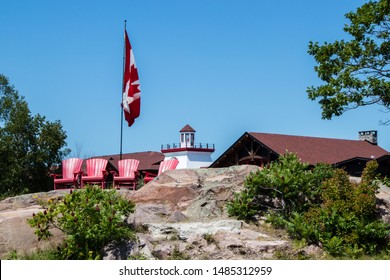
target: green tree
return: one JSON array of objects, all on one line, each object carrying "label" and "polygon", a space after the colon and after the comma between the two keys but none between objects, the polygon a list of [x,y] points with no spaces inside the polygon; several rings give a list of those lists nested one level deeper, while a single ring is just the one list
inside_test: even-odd
[{"label": "green tree", "polygon": [[330,119],[334,116],[339,116],[348,110],[367,105],[377,104],[388,110],[390,109],[390,69],[389,65],[390,57],[390,4],[388,0],[369,1],[354,12],[347,13],[345,16],[350,22],[344,26],[344,31],[352,37],[349,41],[342,40],[331,43],[325,42],[322,46],[317,42],[310,42],[308,53],[314,57],[318,65],[314,68],[320,79],[326,83],[317,87],[312,86],[307,89],[309,99],[314,100],[318,99],[321,106],[323,119]]},{"label": "green tree", "polygon": [[0,75],[0,181],[0,188],[2,196],[19,194],[25,192],[33,192],[49,190],[52,186],[52,182],[49,176],[51,167],[60,163],[64,156],[69,153],[69,149],[65,148],[66,144],[66,134],[63,130],[60,121],[51,122],[47,121],[45,117],[38,114],[33,117],[24,98],[18,92],[9,82],[8,78],[1,74]]}]

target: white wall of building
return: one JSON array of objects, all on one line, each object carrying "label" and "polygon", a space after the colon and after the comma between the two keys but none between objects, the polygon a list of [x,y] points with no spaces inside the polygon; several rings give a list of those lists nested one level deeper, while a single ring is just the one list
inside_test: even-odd
[{"label": "white wall of building", "polygon": [[212,152],[208,152],[186,151],[178,151],[180,152],[164,153],[165,157],[165,161],[173,157],[177,158],[179,161],[179,163],[176,169],[197,168],[207,167],[213,162],[211,156]]}]

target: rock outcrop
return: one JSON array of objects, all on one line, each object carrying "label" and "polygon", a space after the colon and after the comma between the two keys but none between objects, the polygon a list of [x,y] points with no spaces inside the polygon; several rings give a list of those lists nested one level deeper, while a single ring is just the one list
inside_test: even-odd
[{"label": "rock outcrop", "polygon": [[[139,240],[138,244],[131,244],[131,250],[121,250],[151,258],[163,259],[176,258],[207,259],[250,259],[271,257],[274,250],[282,250],[290,245],[287,236],[273,236],[267,233],[268,227],[261,228],[249,225],[228,216],[226,208],[226,202],[232,199],[235,193],[243,189],[245,176],[259,169],[255,166],[237,166],[227,168],[207,169],[169,170],[136,192],[121,191],[122,195],[136,203],[136,211],[128,218],[128,222],[139,228],[144,227],[145,233],[138,234]],[[105,258],[110,259],[120,259],[125,256],[116,256],[107,250]]]},{"label": "rock outcrop", "polygon": [[[226,202],[231,200],[236,192],[240,191],[244,185],[244,179],[249,173],[258,170],[257,166],[235,166],[230,168],[173,170],[167,171],[137,191],[122,190],[118,191],[122,196],[136,203],[136,211],[126,219],[137,231],[137,237],[135,241],[114,242],[105,247],[103,253],[105,259],[125,259],[132,258],[165,259],[258,259],[275,258],[275,253],[282,254],[286,250],[291,251],[291,242],[284,231],[276,230],[260,221],[259,225],[249,224],[227,216]],[[38,202],[52,197],[65,195],[69,191],[51,191],[46,193],[40,193],[8,198],[0,202],[0,259],[5,259],[12,250],[23,253],[55,246],[61,242],[63,236],[61,232],[53,230],[54,236],[50,241],[38,241],[33,229],[27,224],[27,220],[34,213],[42,210]],[[378,196],[378,202],[384,221],[390,221],[390,189],[383,186]],[[296,254],[320,256],[323,252],[317,247],[312,246],[300,251]]]},{"label": "rock outcrop", "polygon": [[58,230],[54,229],[52,231],[54,235],[52,239],[48,241],[38,241],[33,229],[27,224],[27,219],[31,218],[32,214],[42,210],[42,208],[37,202],[42,199],[47,199],[55,195],[62,195],[65,193],[58,191],[54,192],[44,193],[28,194],[20,196],[8,198],[0,202],[0,259],[6,259],[10,252],[15,250],[19,253],[26,254],[30,253],[39,249],[43,250],[49,248],[55,247],[62,241],[63,237],[62,233]]}]

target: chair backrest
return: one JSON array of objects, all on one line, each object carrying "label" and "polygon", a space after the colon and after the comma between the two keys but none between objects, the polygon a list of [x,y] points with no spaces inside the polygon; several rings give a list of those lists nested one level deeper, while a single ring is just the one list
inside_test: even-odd
[{"label": "chair backrest", "polygon": [[159,168],[158,175],[162,174],[163,172],[167,170],[171,170],[176,169],[177,166],[179,162],[176,158],[170,158],[172,159],[162,161]]},{"label": "chair backrest", "polygon": [[98,158],[94,158],[86,160],[87,176],[101,176],[103,175],[102,170],[103,172],[106,168],[108,161],[109,160]]},{"label": "chair backrest", "polygon": [[76,172],[80,172],[83,161],[83,159],[77,158],[71,158],[63,160],[62,161],[62,173],[63,179],[69,179],[74,177],[74,173]]},{"label": "chair backrest", "polygon": [[135,177],[135,172],[138,171],[139,161],[140,160],[132,159],[126,159],[118,161],[118,166],[119,176],[122,177]]}]

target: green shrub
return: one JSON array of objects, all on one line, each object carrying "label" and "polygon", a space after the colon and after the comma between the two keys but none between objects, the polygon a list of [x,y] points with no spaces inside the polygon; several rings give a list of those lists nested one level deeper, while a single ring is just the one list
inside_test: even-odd
[{"label": "green shrub", "polygon": [[292,238],[305,241],[310,244],[322,245],[327,252],[334,256],[342,256],[355,258],[364,254],[371,255],[388,251],[390,247],[389,242],[390,230],[389,225],[378,219],[376,200],[376,193],[379,188],[379,182],[376,171],[378,165],[376,161],[370,161],[364,170],[360,184],[351,182],[347,173],[340,169],[334,169],[328,165],[320,164],[311,169],[306,165],[301,163],[295,155],[287,154],[279,158],[279,162],[274,162],[262,170],[247,177],[245,184],[245,188],[241,193],[236,195],[233,201],[227,205],[229,213],[241,219],[249,219],[258,214],[266,214],[267,220],[276,227],[286,229]]},{"label": "green shrub", "polygon": [[343,237],[343,242],[346,248],[356,248],[350,252],[363,250],[365,254],[375,254],[379,251],[385,249],[389,243],[389,226],[378,219],[377,214],[376,197],[375,195],[379,187],[376,178],[376,171],[378,164],[374,161],[370,161],[367,165],[362,175],[362,180],[360,184],[350,182],[348,175],[344,170],[337,170],[334,177],[326,181],[323,185],[323,190],[322,195],[324,200],[323,204],[311,210],[316,212],[316,215],[307,215],[307,223],[313,223],[317,225],[321,234],[319,238],[328,241],[326,234]]},{"label": "green shrub", "polygon": [[362,175],[362,179],[361,184],[350,182],[348,174],[342,170],[336,170],[333,177],[322,184],[322,197],[323,203],[313,207],[304,214],[305,218],[305,223],[309,227],[315,227],[315,231],[318,235],[305,236],[306,231],[300,231],[305,238],[310,239],[317,243],[322,243],[327,251],[334,256],[345,256],[354,258],[364,253],[369,255],[376,254],[389,247],[389,225],[382,222],[377,216],[376,197],[375,195],[378,189],[378,181],[376,177],[375,171],[378,165],[375,161],[371,161],[367,165]]},{"label": "green shrub", "polygon": [[130,238],[134,235],[125,222],[125,218],[134,210],[134,204],[120,197],[115,190],[103,190],[97,187],[86,187],[85,189],[73,191],[61,198],[50,199],[43,205],[44,211],[36,214],[28,221],[31,226],[36,228],[35,233],[39,239],[48,239],[51,235],[50,228],[53,227],[60,229],[65,235],[65,240],[58,248],[59,259],[99,259],[101,256],[101,249],[111,241],[118,240],[125,238]]},{"label": "green shrub", "polygon": [[329,239],[324,240],[324,241],[323,245],[325,250],[332,255],[338,256],[343,254],[344,250],[343,242],[344,242],[343,238],[342,237],[334,236]]},{"label": "green shrub", "polygon": [[386,176],[382,178],[381,177],[380,181],[382,184],[388,187],[390,187],[390,178]]},{"label": "green shrub", "polygon": [[233,201],[227,205],[229,215],[240,217],[240,219],[251,219],[255,214],[262,213],[272,210],[287,217],[293,212],[303,212],[310,208],[313,204],[319,203],[321,198],[319,186],[323,180],[327,179],[333,175],[333,170],[330,165],[321,164],[311,169],[309,165],[301,162],[295,154],[287,153],[280,157],[278,161],[273,162],[267,167],[255,173],[250,174],[245,181],[245,188],[241,193],[236,195]]}]

